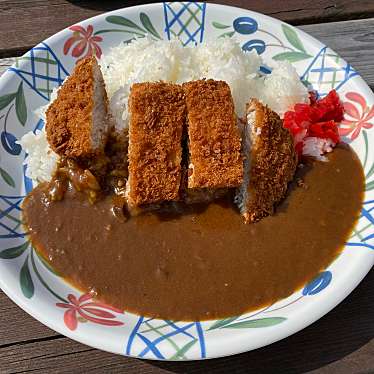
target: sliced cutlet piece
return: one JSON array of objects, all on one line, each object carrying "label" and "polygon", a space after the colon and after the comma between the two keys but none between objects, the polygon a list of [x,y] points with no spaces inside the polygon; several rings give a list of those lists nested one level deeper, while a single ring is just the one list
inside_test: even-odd
[{"label": "sliced cutlet piece", "polygon": [[188,170],[186,166],[187,162],[182,162],[182,177],[180,193],[181,195],[181,199],[187,204],[207,204],[213,201],[223,197],[229,192],[229,188],[188,188]]},{"label": "sliced cutlet piece", "polygon": [[178,200],[181,179],[182,135],[186,117],[186,109],[183,90],[179,85],[160,82],[154,83],[137,83],[132,85],[129,100],[130,123],[129,128],[129,178],[127,184],[127,197],[130,208],[148,204],[158,203],[164,201]]},{"label": "sliced cutlet piece", "polygon": [[223,81],[201,80],[184,83],[183,87],[186,97],[188,117],[188,135],[189,153],[188,188],[206,188],[213,189],[239,186],[243,180],[243,165],[241,153],[241,139],[234,110],[234,105],[230,89],[227,83]]},{"label": "sliced cutlet piece", "polygon": [[102,153],[104,149],[109,128],[107,113],[108,101],[103,78],[100,68],[95,57],[89,57],[78,63],[73,72],[67,79],[59,90],[56,100],[51,103],[46,113],[46,129],[47,139],[52,149],[59,155],[74,158],[83,158]]},{"label": "sliced cutlet piece", "polygon": [[267,107],[263,105],[256,99],[251,99],[246,108],[246,123],[244,129],[243,151],[244,155],[244,181],[241,187],[237,191],[235,198],[235,202],[237,203],[246,223],[256,222],[262,218],[273,213],[275,205],[285,196],[289,182],[293,179],[297,165],[297,155],[294,148],[294,141],[289,131],[283,127],[282,121],[277,114]]}]

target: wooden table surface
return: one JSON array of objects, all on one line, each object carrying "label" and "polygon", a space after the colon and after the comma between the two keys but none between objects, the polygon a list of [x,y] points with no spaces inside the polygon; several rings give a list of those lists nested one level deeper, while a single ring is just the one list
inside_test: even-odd
[{"label": "wooden table surface", "polygon": [[[374,373],[374,292],[370,289],[374,279],[373,269],[354,292],[334,310],[313,325],[284,340],[258,350],[226,358],[198,362],[176,363],[144,361],[102,352],[71,340],[47,328],[19,308],[0,291],[0,374],[25,372],[66,373],[228,373]],[[252,0],[227,0],[216,2],[259,11],[298,26],[328,45],[351,63],[373,89],[374,85],[374,17],[374,1],[342,0],[338,1],[322,0]],[[0,59],[0,74],[14,61],[13,57],[18,56],[45,38],[70,25],[86,18],[111,10],[147,2],[111,0],[107,1],[25,0],[0,0]]]}]

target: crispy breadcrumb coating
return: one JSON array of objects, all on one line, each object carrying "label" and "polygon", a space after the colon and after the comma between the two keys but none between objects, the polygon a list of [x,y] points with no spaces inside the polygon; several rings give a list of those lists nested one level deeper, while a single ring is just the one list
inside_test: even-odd
[{"label": "crispy breadcrumb coating", "polygon": [[81,61],[75,68],[72,74],[67,79],[59,90],[58,95],[55,101],[51,103],[46,113],[46,129],[47,139],[52,149],[61,156],[75,158],[88,157],[102,152],[104,148],[108,131],[107,116],[108,101],[104,82],[98,65],[95,57],[90,57]]},{"label": "crispy breadcrumb coating", "polygon": [[262,218],[273,213],[275,205],[285,196],[289,182],[293,179],[297,165],[297,155],[295,151],[293,138],[288,130],[283,127],[282,121],[277,114],[253,98],[246,106],[247,122],[245,130],[246,141],[244,146],[247,168],[248,170],[244,171],[249,173],[249,183],[244,183],[238,192],[236,198],[246,223],[256,222]]},{"label": "crispy breadcrumb coating", "polygon": [[241,153],[241,140],[234,110],[234,105],[230,89],[225,81],[201,80],[184,83],[183,87],[186,97],[188,116],[189,160],[189,169],[188,188],[214,188],[237,187],[243,182],[243,163]]},{"label": "crispy breadcrumb coating", "polygon": [[129,179],[127,185],[127,195],[130,206],[136,206],[164,201],[178,200],[181,179],[182,135],[186,117],[186,108],[183,90],[179,85],[160,82],[154,83],[137,83],[132,85],[129,101],[130,122],[129,131]]}]

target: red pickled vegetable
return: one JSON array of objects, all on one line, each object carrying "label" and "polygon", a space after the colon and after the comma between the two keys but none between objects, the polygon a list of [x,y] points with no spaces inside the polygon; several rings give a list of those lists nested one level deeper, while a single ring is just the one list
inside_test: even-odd
[{"label": "red pickled vegetable", "polygon": [[338,130],[338,123],[342,121],[344,113],[344,109],[338,95],[335,90],[331,90],[327,96],[319,100],[314,92],[310,93],[310,104],[300,103],[295,105],[293,111],[288,111],[285,113],[283,123],[285,128],[289,129],[294,138],[296,151],[301,155],[302,153],[304,140],[309,137],[316,137],[322,139],[329,139],[335,144],[340,141]]}]

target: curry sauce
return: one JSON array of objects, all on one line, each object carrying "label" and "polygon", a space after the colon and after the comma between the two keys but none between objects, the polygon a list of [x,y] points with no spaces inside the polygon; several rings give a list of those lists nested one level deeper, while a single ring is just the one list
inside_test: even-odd
[{"label": "curry sauce", "polygon": [[237,315],[272,303],[291,294],[313,278],[333,261],[343,248],[359,215],[363,197],[364,179],[362,167],[355,153],[347,146],[338,146],[329,157],[329,162],[317,162],[306,164],[298,169],[294,183],[290,186],[287,198],[279,205],[275,214],[255,224],[245,224],[229,198],[206,205],[173,205],[172,209],[148,213],[120,221],[114,211],[113,196],[109,196],[90,205],[84,193],[69,189],[61,201],[49,202],[46,198],[47,190],[45,185],[40,185],[29,194],[23,205],[23,217],[33,245],[65,279],[84,292],[94,292],[97,298],[125,310],[147,316],[176,320],[203,320]]}]

